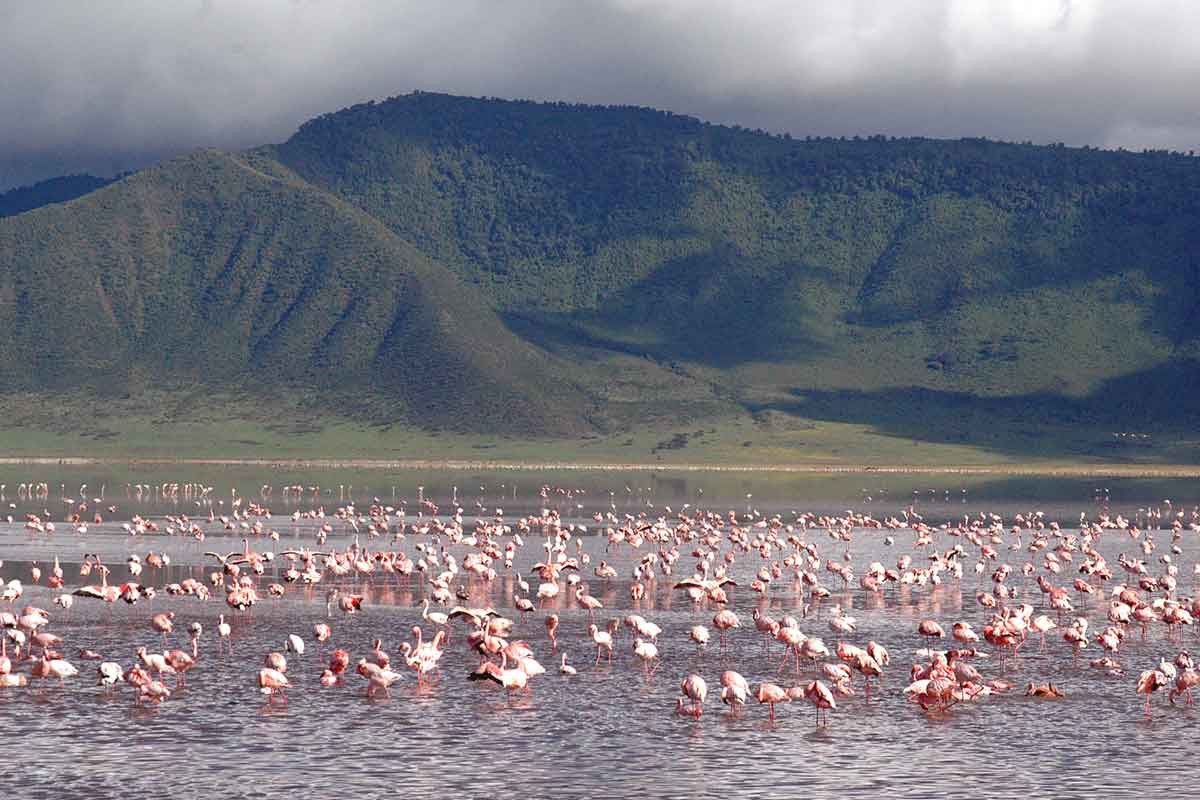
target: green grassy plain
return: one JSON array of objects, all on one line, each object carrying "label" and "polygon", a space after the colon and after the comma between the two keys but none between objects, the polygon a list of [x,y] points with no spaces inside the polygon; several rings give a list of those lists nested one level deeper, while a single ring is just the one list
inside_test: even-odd
[{"label": "green grassy plain", "polygon": [[297,399],[253,395],[152,391],[122,398],[79,394],[0,396],[0,459],[94,459],[102,461],[301,463],[354,466],[582,468],[835,471],[885,469],[925,472],[1036,473],[1138,475],[1200,474],[1200,438],[1176,431],[1123,435],[1118,431],[989,419],[977,430],[968,418],[948,410],[919,424],[920,412],[898,403],[881,423],[840,422],[769,410],[688,421],[682,412],[674,425],[660,418],[656,424],[573,438],[475,434],[372,424],[313,410]]}]

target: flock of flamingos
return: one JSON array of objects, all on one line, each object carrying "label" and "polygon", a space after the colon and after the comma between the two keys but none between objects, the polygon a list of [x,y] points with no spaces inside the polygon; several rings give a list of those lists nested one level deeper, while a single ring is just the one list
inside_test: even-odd
[{"label": "flock of flamingos", "polygon": [[[571,680],[579,671],[609,669],[616,649],[650,680],[660,667],[660,626],[653,621],[654,597],[675,596],[692,611],[687,647],[726,656],[755,647],[779,660],[770,678],[753,683],[732,668],[717,675],[683,674],[674,714],[702,718],[711,694],[736,715],[748,704],[764,705],[771,721],[783,703],[811,704],[819,727],[849,696],[902,695],[932,716],[1008,691],[1053,701],[1066,693],[1051,681],[1014,685],[1003,676],[1025,649],[1057,648],[1062,656],[1128,681],[1150,710],[1155,691],[1189,705],[1200,676],[1183,642],[1200,600],[1179,595],[1181,539],[1200,530],[1200,512],[1165,508],[1129,519],[1102,511],[1067,530],[1037,512],[1005,519],[995,514],[966,515],[954,523],[930,525],[912,509],[881,519],[855,512],[829,516],[681,509],[619,514],[614,506],[572,523],[550,508],[508,522],[500,508],[465,520],[461,505],[443,514],[425,498],[414,510],[374,502],[368,507],[313,508],[290,516],[308,532],[291,547],[274,551],[289,520],[254,502],[232,501],[226,515],[134,517],[122,526],[131,550],[162,536],[242,540],[238,551],[203,553],[212,565],[208,574],[165,583],[166,556],[153,552],[115,564],[89,553],[70,575],[55,557],[0,586],[0,689],[51,692],[94,679],[101,693],[129,692],[138,704],[167,704],[192,671],[204,671],[206,657],[234,658],[236,626],[253,626],[261,602],[301,588],[324,593],[325,605],[310,603],[311,626],[274,651],[251,654],[244,674],[271,703],[285,703],[294,678],[287,660],[314,648],[321,656],[320,686],[332,691],[357,683],[371,697],[407,679],[421,685],[456,679],[496,684],[511,697],[547,680]],[[897,620],[910,630],[916,662],[898,670],[885,646],[856,634],[856,620],[836,603],[836,592],[882,597],[899,589],[926,593],[945,583],[975,580],[974,600],[989,616],[979,630],[964,620]],[[362,587],[383,584],[416,586],[426,599],[410,641],[389,652],[379,637],[368,652],[350,653],[334,635],[365,608]],[[129,616],[153,647],[130,643],[123,660],[57,634],[54,623],[77,603],[102,603]],[[71,499],[58,521],[48,512],[24,515],[24,528],[32,538],[80,536],[117,508]],[[156,595],[227,604],[213,632],[177,611],[152,612]],[[1156,666],[1123,677],[1122,643],[1151,633],[1169,646]],[[900,554],[893,563],[854,563],[853,546],[860,537],[873,537]],[[619,582],[629,613],[615,616],[588,586]],[[472,666],[466,675],[442,676],[442,655],[451,647],[464,649]],[[604,536],[607,557],[627,564],[627,574],[583,551],[581,536]],[[499,581],[513,588],[500,609],[471,602]],[[765,597],[789,596],[799,616],[771,617]],[[1132,553],[1109,565],[1096,546],[1110,536]],[[587,663],[569,664],[562,638],[588,649]],[[530,571],[516,571],[520,549],[540,548]],[[1079,614],[1089,604],[1106,618],[1102,628]],[[536,653],[528,640],[543,629],[549,652]],[[327,547],[329,537],[345,536],[345,547]]]}]

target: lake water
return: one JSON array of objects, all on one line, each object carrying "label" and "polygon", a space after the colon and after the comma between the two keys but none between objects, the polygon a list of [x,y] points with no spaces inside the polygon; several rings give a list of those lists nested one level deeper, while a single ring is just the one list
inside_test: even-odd
[{"label": "lake water", "polygon": [[[695,623],[712,627],[713,607],[697,607],[660,577],[636,605],[629,595],[631,567],[650,547],[607,552],[604,536],[577,536],[592,562],[581,573],[603,606],[598,621],[636,611],[662,627],[660,669],[648,680],[631,652],[633,635],[622,628],[613,664],[595,667],[586,614],[565,589],[554,605],[522,617],[512,606],[516,580],[543,556],[543,536],[527,534],[515,567],[492,582],[455,580],[472,594],[468,605],[491,605],[518,621],[512,638],[527,640],[548,672],[509,699],[499,687],[465,679],[479,658],[465,649],[465,626],[457,624],[436,683],[420,689],[409,671],[386,698],[366,699],[364,680],[348,672],[344,687],[320,688],[317,677],[334,645],[358,660],[378,637],[399,664],[398,646],[418,623],[429,586],[418,577],[339,578],[339,587],[366,595],[362,614],[332,617],[333,640],[318,649],[309,632],[325,615],[330,577],[313,589],[291,584],[282,598],[267,598],[234,623],[233,654],[218,654],[216,622],[226,603],[165,596],[130,606],[78,598],[68,615],[50,604],[57,592],[29,582],[31,561],[46,571],[57,555],[69,589],[95,580],[78,576],[84,553],[99,553],[116,580],[125,580],[128,554],[167,553],[172,566],[142,573],[142,582],[158,586],[190,576],[206,580],[216,563],[203,552],[242,550],[242,534],[206,520],[227,512],[233,496],[256,497],[268,483],[274,516],[263,523],[281,539],[251,538],[257,551],[313,546],[319,521],[293,522],[288,513],[322,505],[331,513],[344,497],[409,505],[408,523],[417,522],[418,495],[448,510],[455,485],[466,513],[503,507],[507,521],[548,504],[588,527],[596,510],[656,517],[690,504],[724,512],[770,509],[789,521],[793,512],[854,509],[883,519],[911,504],[928,519],[953,519],[989,510],[1006,517],[1040,508],[1067,528],[1106,509],[1133,518],[1151,508],[1191,511],[1200,496],[1194,481],[1058,481],[846,476],[831,478],[670,475],[307,474],[301,496],[285,501],[280,492],[291,476],[213,472],[188,479],[210,490],[202,496],[163,496],[160,476],[47,473],[48,494],[18,497],[20,469],[0,475],[13,523],[0,523],[0,579],[20,578],[27,588],[19,603],[49,608],[66,657],[82,671],[65,685],[0,691],[0,712],[10,753],[20,753],[21,768],[9,779],[16,797],[153,794],[255,797],[298,791],[312,797],[401,793],[419,797],[808,796],[1155,796],[1178,790],[1195,755],[1196,712],[1157,693],[1148,719],[1134,690],[1138,673],[1180,650],[1157,624],[1144,641],[1131,631],[1118,655],[1126,674],[1117,677],[1087,666],[1103,652],[1093,643],[1076,662],[1057,631],[1042,652],[1031,641],[1002,673],[996,658],[975,661],[983,675],[1016,683],[1013,691],[937,714],[926,713],[900,695],[920,641],[918,620],[969,621],[980,631],[990,614],[973,599],[984,584],[972,573],[937,587],[900,587],[876,596],[820,573],[834,595],[807,615],[790,579],[773,583],[765,600],[748,590],[749,579],[762,563],[755,552],[739,554],[731,570],[742,585],[730,591],[730,605],[746,627],[732,632],[730,652],[721,656],[716,640],[702,653],[686,636]],[[836,645],[827,620],[834,602],[858,619],[854,644],[879,641],[893,657],[878,695],[840,699],[829,725],[818,729],[808,703],[779,706],[775,724],[754,701],[733,718],[717,699],[721,670],[737,669],[751,681],[798,682],[777,644],[765,655],[750,612],[798,615],[802,631]],[[151,613],[176,612],[171,646],[186,649],[189,623],[204,624],[200,658],[183,688],[157,708],[136,707],[129,687],[108,698],[95,685],[94,664],[75,657],[84,646],[128,667],[138,645],[161,649],[161,637],[148,625]],[[891,566],[905,552],[919,558],[912,531],[858,530],[849,546],[811,528],[822,562],[850,553],[857,574],[873,559]],[[309,645],[304,656],[288,655],[293,688],[286,702],[267,702],[254,683],[264,655],[283,646],[287,633],[299,633]],[[139,514],[160,520],[164,513],[187,513],[202,521],[206,541],[152,534],[131,537],[119,524]],[[1157,549],[1148,557],[1126,533],[1108,530],[1097,545],[1118,574],[1117,555],[1145,558],[1152,574],[1161,574],[1172,535],[1154,530]],[[707,679],[711,694],[698,721],[673,713],[680,680],[693,671]],[[61,518],[85,481],[107,519],[80,535]],[[1012,564],[1019,600],[1040,604],[1041,592],[1019,567],[1042,556],[1007,549],[1008,537],[998,560]],[[1192,595],[1197,533],[1185,531],[1178,543],[1179,594]],[[558,642],[580,674],[561,677],[542,621],[552,607],[561,617]],[[1024,698],[1026,681],[1052,681],[1068,693],[1057,702]],[[54,535],[30,533],[22,526],[23,513],[46,511],[58,521]],[[411,534],[394,546],[384,537],[368,543],[374,549],[402,549],[415,558],[427,537]],[[324,519],[335,527],[325,547],[345,548],[354,538],[346,523]],[[1104,627],[1106,604],[1095,599],[1084,612],[1095,632]],[[608,583],[591,575],[601,558],[615,565],[621,577]],[[691,574],[694,544],[683,544],[675,576]],[[1053,580],[1068,587],[1077,575],[1078,559]],[[942,550],[965,541],[941,533],[934,542]],[[461,564],[467,547],[448,547]],[[1196,634],[1188,631],[1183,647],[1196,647]],[[262,582],[285,565],[277,559]]]}]

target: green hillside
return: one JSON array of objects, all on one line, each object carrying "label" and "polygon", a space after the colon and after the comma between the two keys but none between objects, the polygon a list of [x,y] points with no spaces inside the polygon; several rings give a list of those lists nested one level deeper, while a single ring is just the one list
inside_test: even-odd
[{"label": "green hillside", "polygon": [[[182,386],[231,385],[370,424],[554,437],[587,435],[617,454],[628,440],[633,459],[685,448],[707,429],[723,461],[768,446],[773,459],[845,458],[831,430],[887,436],[888,444],[921,442],[1014,458],[1200,461],[1190,430],[1199,420],[1200,160],[1179,154],[926,139],[791,139],[646,109],[488,100],[419,93],[319,116],[284,143],[237,155],[208,152],[158,166],[84,197],[0,221],[0,324],[13,333],[0,342],[9,388],[148,385],[165,377]],[[854,458],[870,458],[871,445],[859,442]]]},{"label": "green hillside", "polygon": [[652,110],[495,101],[417,94],[319,117],[273,151],[289,168],[359,206],[481,288],[524,334],[552,346],[585,343],[721,371],[710,376],[747,402],[777,402],[807,390],[869,392],[910,388],[993,398],[1044,394],[1078,400],[1099,393],[1108,381],[1170,363],[1172,377],[1187,376],[1194,356],[1200,280],[1200,161],[1180,154],[1116,152],[963,140],[799,140],[713,125]]},{"label": "green hillside", "polygon": [[368,419],[471,429],[499,427],[566,434],[585,427],[586,398],[561,378],[562,367],[509,332],[476,293],[366,215],[286,174],[278,165],[209,150],[160,165],[82,198],[0,221],[0,329],[0,357],[9,390],[88,388],[119,395],[164,382],[169,386],[259,386],[271,394],[300,391],[314,403],[351,410]]}]

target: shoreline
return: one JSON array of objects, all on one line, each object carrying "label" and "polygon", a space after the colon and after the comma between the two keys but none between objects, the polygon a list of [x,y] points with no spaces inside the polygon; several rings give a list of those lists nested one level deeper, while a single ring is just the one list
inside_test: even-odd
[{"label": "shoreline", "polygon": [[712,464],[684,463],[672,464],[639,462],[617,463],[537,462],[470,460],[284,458],[280,459],[254,458],[197,459],[156,457],[99,457],[65,456],[61,457],[0,457],[0,466],[145,466],[254,467],[276,470],[311,469],[486,471],[668,472],[767,473],[829,475],[836,474],[922,474],[1024,476],[1166,478],[1200,478],[1200,465],[1085,465],[1039,466],[1035,465],[947,466],[844,464]]}]

